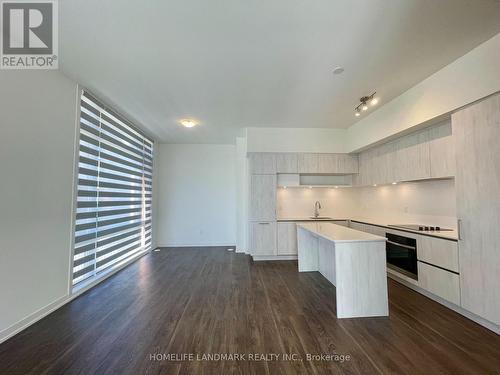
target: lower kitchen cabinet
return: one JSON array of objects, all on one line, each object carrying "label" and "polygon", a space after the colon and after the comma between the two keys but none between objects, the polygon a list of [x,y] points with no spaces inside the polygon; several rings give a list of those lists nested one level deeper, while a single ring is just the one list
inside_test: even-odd
[{"label": "lower kitchen cabinet", "polygon": [[460,305],[460,286],[459,275],[419,261],[418,264],[418,286],[427,291],[448,301],[457,305]]},{"label": "lower kitchen cabinet", "polygon": [[296,223],[292,222],[278,222],[277,225],[277,255],[297,255],[297,234]]},{"label": "lower kitchen cabinet", "polygon": [[438,266],[459,273],[458,247],[457,242],[448,240],[424,236],[418,236],[417,241],[418,260]]},{"label": "lower kitchen cabinet", "polygon": [[276,222],[250,222],[250,231],[249,242],[252,255],[263,256],[272,256],[276,255]]}]

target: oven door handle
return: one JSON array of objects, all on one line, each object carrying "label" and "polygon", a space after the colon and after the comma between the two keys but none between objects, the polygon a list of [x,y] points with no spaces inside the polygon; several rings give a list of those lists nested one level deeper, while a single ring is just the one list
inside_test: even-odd
[{"label": "oven door handle", "polygon": [[415,250],[416,250],[416,247],[402,244],[387,240],[387,243],[390,244],[397,246],[403,247],[408,249]]}]

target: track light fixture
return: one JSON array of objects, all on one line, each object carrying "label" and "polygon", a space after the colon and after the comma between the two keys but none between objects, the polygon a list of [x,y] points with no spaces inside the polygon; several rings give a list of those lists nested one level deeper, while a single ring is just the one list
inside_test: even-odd
[{"label": "track light fixture", "polygon": [[375,92],[370,95],[361,97],[360,99],[360,103],[355,109],[355,116],[358,117],[361,115],[361,111],[367,111],[369,107],[368,103],[369,104],[373,106],[377,104],[379,99],[375,97],[376,92]]}]

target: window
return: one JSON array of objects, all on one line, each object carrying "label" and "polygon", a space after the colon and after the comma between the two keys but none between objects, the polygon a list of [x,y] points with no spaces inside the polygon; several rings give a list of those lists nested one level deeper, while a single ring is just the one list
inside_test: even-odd
[{"label": "window", "polygon": [[83,92],[81,96],[78,172],[78,181],[74,241],[73,282],[74,286],[99,277],[110,270],[119,266],[139,254],[150,250],[152,237],[152,189],[153,141],[120,116],[102,104],[87,92]]}]

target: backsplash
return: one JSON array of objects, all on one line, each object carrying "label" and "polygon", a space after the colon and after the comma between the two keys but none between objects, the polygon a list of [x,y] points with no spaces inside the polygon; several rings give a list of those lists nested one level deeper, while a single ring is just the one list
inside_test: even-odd
[{"label": "backsplash", "polygon": [[320,201],[323,208],[319,213],[323,216],[329,216],[337,218],[352,217],[374,219],[389,223],[422,223],[430,225],[437,225],[456,228],[456,206],[455,187],[453,178],[444,180],[431,180],[374,187],[350,188],[291,188],[285,189],[279,188],[277,194],[277,213],[279,218],[309,217],[313,215],[315,201]]},{"label": "backsplash", "polygon": [[396,185],[388,185],[372,187],[355,188],[358,212],[356,216],[380,220],[389,223],[419,223],[456,228],[456,197],[454,179],[431,180],[416,182],[400,183]]},{"label": "backsplash", "polygon": [[320,202],[322,206],[320,213],[321,216],[328,216],[338,218],[344,217],[349,218],[356,209],[356,204],[354,189],[350,188],[342,188],[336,188],[286,188],[278,188],[277,197],[277,214],[278,218],[303,218],[313,216],[314,212],[314,205],[316,201]]}]

